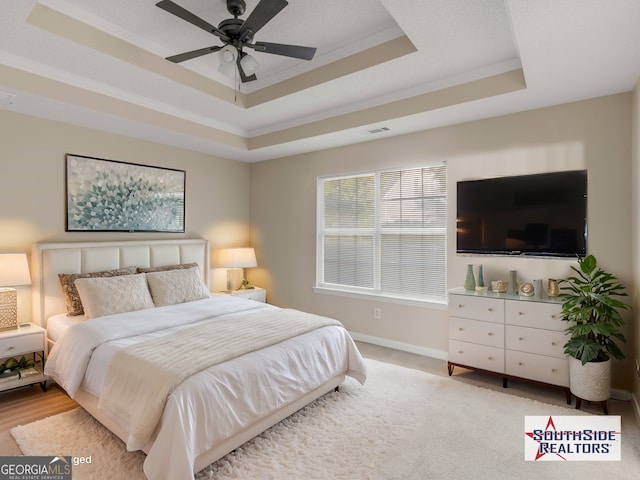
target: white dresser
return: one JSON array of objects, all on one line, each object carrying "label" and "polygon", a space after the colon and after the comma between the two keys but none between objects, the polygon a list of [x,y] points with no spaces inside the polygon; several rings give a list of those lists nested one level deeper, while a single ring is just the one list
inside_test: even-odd
[{"label": "white dresser", "polygon": [[448,365],[449,375],[453,374],[455,366],[481,371],[501,376],[506,388],[508,378],[515,378],[563,389],[570,404],[568,359],[563,352],[563,347],[567,339],[564,332],[566,325],[560,320],[561,302],[544,294],[540,297],[522,297],[512,294],[468,291],[463,288],[449,290],[449,352]]}]

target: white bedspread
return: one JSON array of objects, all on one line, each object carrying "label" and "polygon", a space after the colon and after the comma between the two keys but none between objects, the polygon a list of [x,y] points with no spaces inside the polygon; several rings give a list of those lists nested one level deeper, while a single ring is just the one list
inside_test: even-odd
[{"label": "white bedspread", "polygon": [[[213,297],[207,299],[181,304],[113,315],[92,319],[69,329],[67,333],[60,339],[50,353],[45,368],[45,374],[50,375],[73,398],[82,381],[93,352],[99,346],[107,342],[132,337],[182,326],[187,326],[210,317],[257,308],[269,308],[257,302],[234,302],[232,297]],[[168,335],[173,330],[167,330]]]},{"label": "white bedspread", "polygon": [[172,335],[139,343],[118,351],[110,363],[100,401],[100,408],[110,412],[120,423],[129,425],[129,435],[127,444],[130,449],[141,449],[150,439],[161,417],[167,397],[184,379],[204,369],[322,327],[341,324],[336,320],[291,309],[273,309],[262,308],[220,316],[205,320]]},{"label": "white bedspread", "polygon": [[[192,478],[195,459],[202,453],[311,391],[338,374],[345,373],[364,383],[366,376],[366,367],[352,339],[342,326],[329,326],[289,339],[270,347],[206,369],[184,380],[167,399],[164,412],[153,441],[144,447],[148,454],[144,469],[148,477],[155,480]],[[72,396],[81,388],[99,397],[109,361],[120,348],[151,338],[157,338],[188,327],[206,317],[254,309],[278,309],[268,305],[227,296],[218,296],[189,303],[189,314],[175,316],[185,305],[156,308],[134,316],[122,314],[90,320],[69,330],[57,343],[50,356],[45,370]]]}]

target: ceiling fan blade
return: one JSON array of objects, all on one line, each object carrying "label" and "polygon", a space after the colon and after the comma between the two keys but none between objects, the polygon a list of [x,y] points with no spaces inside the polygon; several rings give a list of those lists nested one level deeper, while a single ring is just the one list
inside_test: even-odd
[{"label": "ceiling fan blade", "polygon": [[252,36],[256,33],[283,9],[289,4],[286,0],[261,0],[248,17],[243,24],[240,30],[247,36]]},{"label": "ceiling fan blade", "polygon": [[246,44],[258,51],[273,54],[296,58],[307,60],[311,60],[315,54],[317,48],[309,47],[265,42],[264,42],[257,42],[253,45]]},{"label": "ceiling fan blade", "polygon": [[237,58],[236,61],[237,68],[241,78],[241,81],[244,83],[257,80],[257,76],[254,74],[247,76],[242,67],[241,63],[241,59],[245,56],[248,55],[244,52],[240,52],[240,56],[239,54]]},{"label": "ceiling fan blade", "polygon": [[156,6],[190,23],[225,40],[229,39],[221,30],[192,13],[170,0],[162,0],[156,4]]},{"label": "ceiling fan blade", "polygon": [[219,46],[211,46],[175,55],[166,58],[166,59],[175,63],[179,63],[184,61],[202,56],[211,53],[219,51],[223,47]]}]

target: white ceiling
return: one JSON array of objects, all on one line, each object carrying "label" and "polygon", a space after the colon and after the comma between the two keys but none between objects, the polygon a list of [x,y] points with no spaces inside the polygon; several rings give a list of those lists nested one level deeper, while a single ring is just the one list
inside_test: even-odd
[{"label": "white ceiling", "polygon": [[[0,108],[141,138],[247,162],[251,162],[418,131],[446,125],[631,90],[640,76],[640,1],[632,0],[290,0],[289,5],[257,34],[255,40],[317,47],[316,57],[310,62],[250,51],[261,63],[257,81],[241,85],[219,74],[217,53],[175,65],[163,57],[220,43],[216,37],[154,6],[157,0],[0,0]],[[225,0],[173,0],[215,26],[229,16]],[[259,0],[247,0],[247,17]],[[375,134],[367,133],[382,126],[390,130]]]}]

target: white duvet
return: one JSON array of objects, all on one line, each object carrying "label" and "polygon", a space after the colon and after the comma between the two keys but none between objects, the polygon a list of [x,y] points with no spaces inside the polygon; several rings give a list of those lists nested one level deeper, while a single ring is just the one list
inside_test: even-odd
[{"label": "white duvet", "polygon": [[[363,383],[366,377],[366,367],[349,334],[340,326],[324,327],[203,370],[183,381],[169,396],[154,441],[144,448],[149,451],[144,467],[146,475],[153,480],[192,478],[194,462],[197,456],[229,437],[295,400],[340,373],[347,373]],[[124,347],[179,331],[210,317],[222,319],[221,315],[257,309],[278,309],[272,306],[229,296],[216,296],[211,298],[188,303],[97,318],[72,327],[60,339],[50,353],[46,366],[46,374],[52,376],[73,398],[80,388],[100,398],[108,365],[115,352]],[[137,449],[139,445],[128,445],[128,449]]]}]

